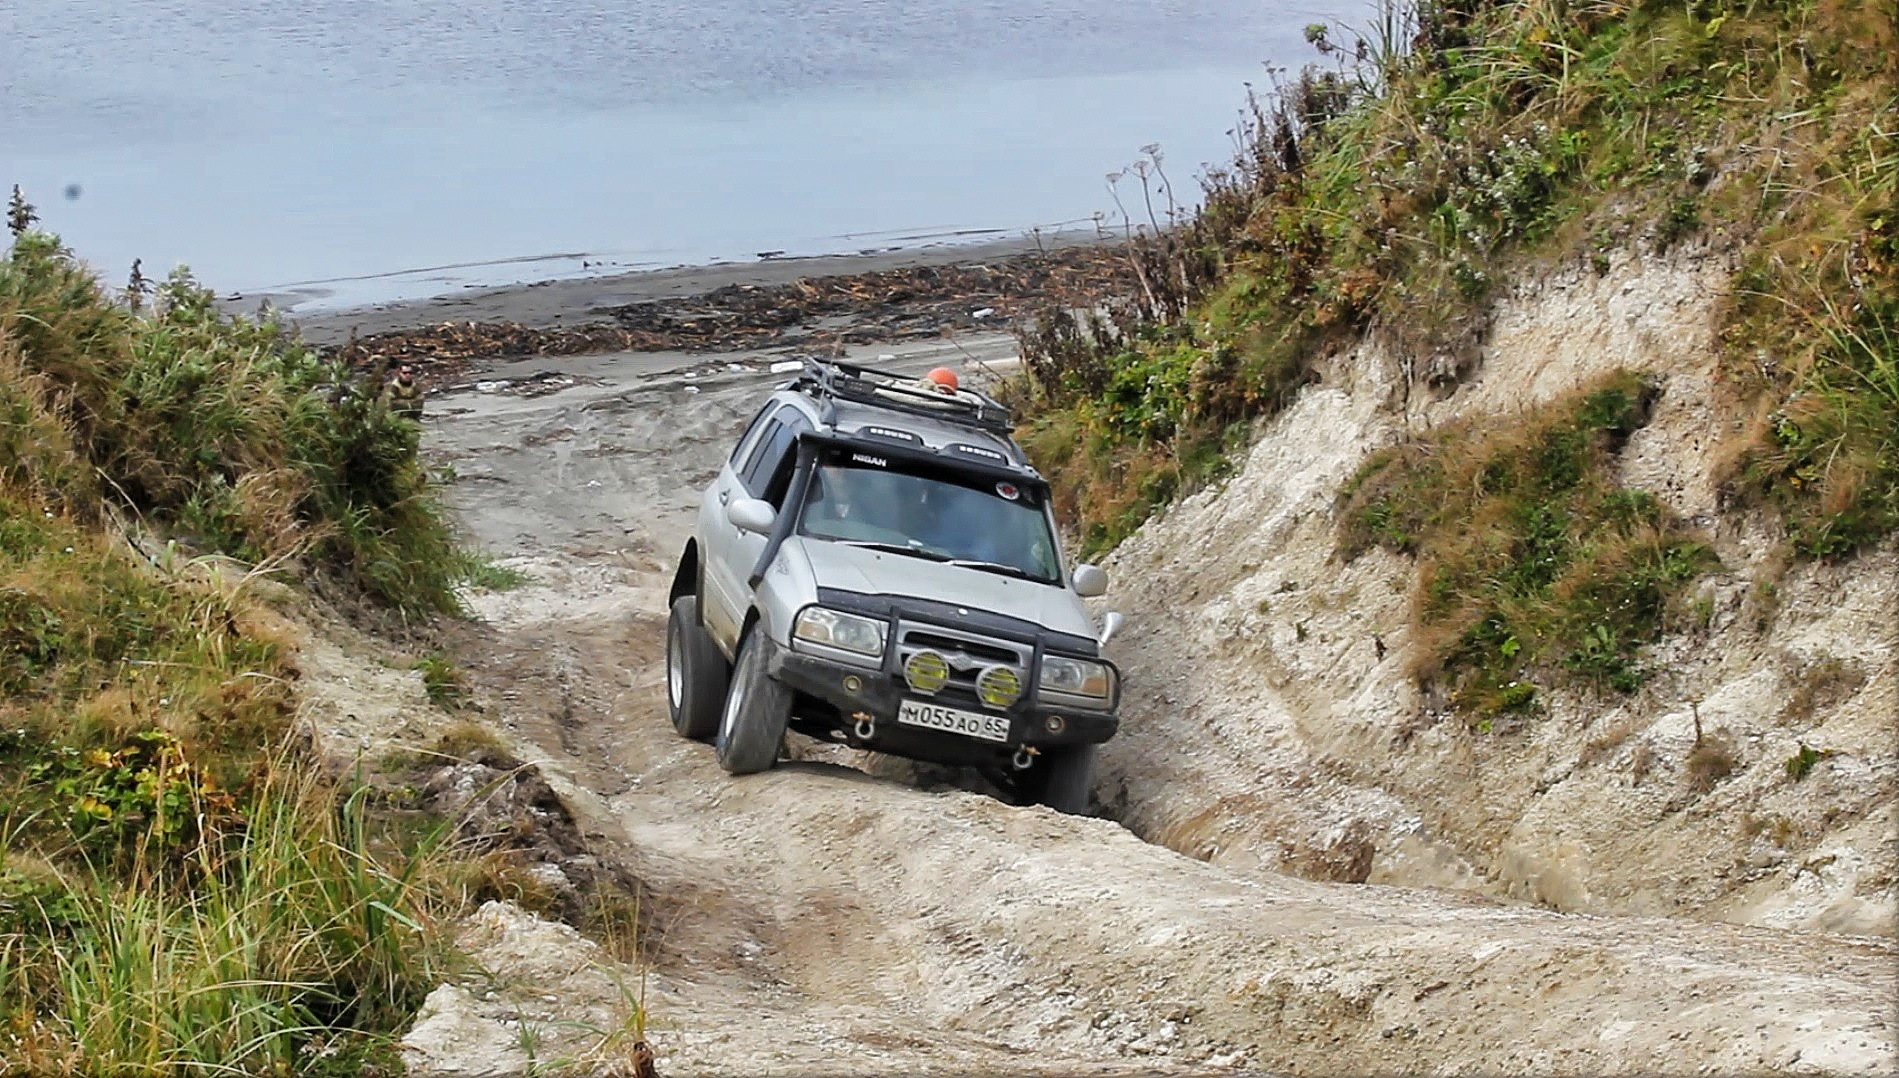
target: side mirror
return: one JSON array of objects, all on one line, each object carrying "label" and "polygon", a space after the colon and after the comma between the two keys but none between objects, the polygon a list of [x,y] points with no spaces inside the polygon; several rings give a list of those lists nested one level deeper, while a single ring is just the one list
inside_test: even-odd
[{"label": "side mirror", "polygon": [[1073,587],[1076,594],[1084,598],[1093,598],[1105,594],[1108,588],[1108,579],[1105,571],[1091,564],[1083,564],[1075,567],[1072,576]]},{"label": "side mirror", "polygon": [[1101,631],[1097,643],[1105,647],[1113,636],[1119,631],[1125,622],[1125,616],[1118,612],[1108,612],[1104,617]]},{"label": "side mirror", "polygon": [[727,519],[742,531],[767,536],[772,530],[776,520],[776,511],[769,503],[762,500],[746,498],[735,501],[728,505],[726,512]]}]

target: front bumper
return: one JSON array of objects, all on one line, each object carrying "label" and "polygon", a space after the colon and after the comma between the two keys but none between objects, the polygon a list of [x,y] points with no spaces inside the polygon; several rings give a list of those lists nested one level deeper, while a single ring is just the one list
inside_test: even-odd
[{"label": "front bumper", "polygon": [[[880,751],[947,762],[977,762],[1028,747],[1040,749],[1108,741],[1118,731],[1118,719],[1113,712],[1064,707],[1039,701],[1033,692],[1002,712],[982,705],[972,693],[952,688],[928,697],[911,692],[900,674],[861,667],[797,651],[769,641],[767,669],[771,677],[799,693],[836,709],[835,725],[848,731],[864,715],[876,724],[877,734],[865,744]],[[907,698],[978,713],[1005,715],[1009,722],[1009,739],[1001,742],[901,724],[896,720],[900,702]],[[806,721],[825,721],[829,716],[805,714]]]}]

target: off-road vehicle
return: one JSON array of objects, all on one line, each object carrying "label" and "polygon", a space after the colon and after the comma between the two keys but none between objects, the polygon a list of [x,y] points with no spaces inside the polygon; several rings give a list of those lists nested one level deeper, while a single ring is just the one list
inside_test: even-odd
[{"label": "off-road vehicle", "polygon": [[1009,796],[1075,814],[1087,811],[1096,747],[1117,732],[1119,672],[1100,652],[1119,617],[1099,631],[1080,600],[1106,591],[1106,573],[1088,564],[1065,569],[1046,482],[1013,439],[1010,412],[990,396],[840,362],[807,360],[802,371],[772,392],[707,490],[670,590],[667,681],[672,721],[682,736],[712,741],[721,767],[735,775],[771,769],[787,731],[913,759],[980,769]]}]

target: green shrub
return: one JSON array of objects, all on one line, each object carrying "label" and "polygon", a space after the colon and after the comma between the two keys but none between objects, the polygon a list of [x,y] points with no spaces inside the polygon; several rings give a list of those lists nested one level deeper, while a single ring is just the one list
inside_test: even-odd
[{"label": "green shrub", "polygon": [[458,549],[416,452],[417,427],[391,412],[341,365],[321,358],[276,322],[221,315],[211,294],[181,271],[162,285],[152,315],[138,317],[109,300],[91,274],[51,237],[27,232],[0,265],[0,374],[10,375],[0,393],[0,444],[12,449],[0,471],[9,486],[85,514],[104,495],[213,549],[256,563],[307,557],[400,609],[414,613],[458,610],[455,587],[471,570],[472,560]]}]

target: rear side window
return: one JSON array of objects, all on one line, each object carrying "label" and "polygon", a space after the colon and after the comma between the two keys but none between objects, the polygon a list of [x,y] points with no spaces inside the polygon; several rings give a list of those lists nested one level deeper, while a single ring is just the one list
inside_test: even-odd
[{"label": "rear side window", "polygon": [[758,494],[759,487],[754,481],[754,477],[761,467],[765,459],[771,456],[774,443],[785,428],[778,417],[774,417],[765,423],[743,464],[736,465],[740,482],[755,498]]},{"label": "rear side window", "polygon": [[740,474],[740,481],[750,495],[767,501],[776,508],[781,507],[796,457],[791,450],[798,432],[809,427],[808,421],[794,408],[787,406],[774,415],[761,435],[756,448]]},{"label": "rear side window", "polygon": [[735,445],[728,462],[735,470],[741,468],[741,461],[749,450],[755,448],[760,431],[766,424],[766,416],[772,410],[769,401],[752,419]]}]

